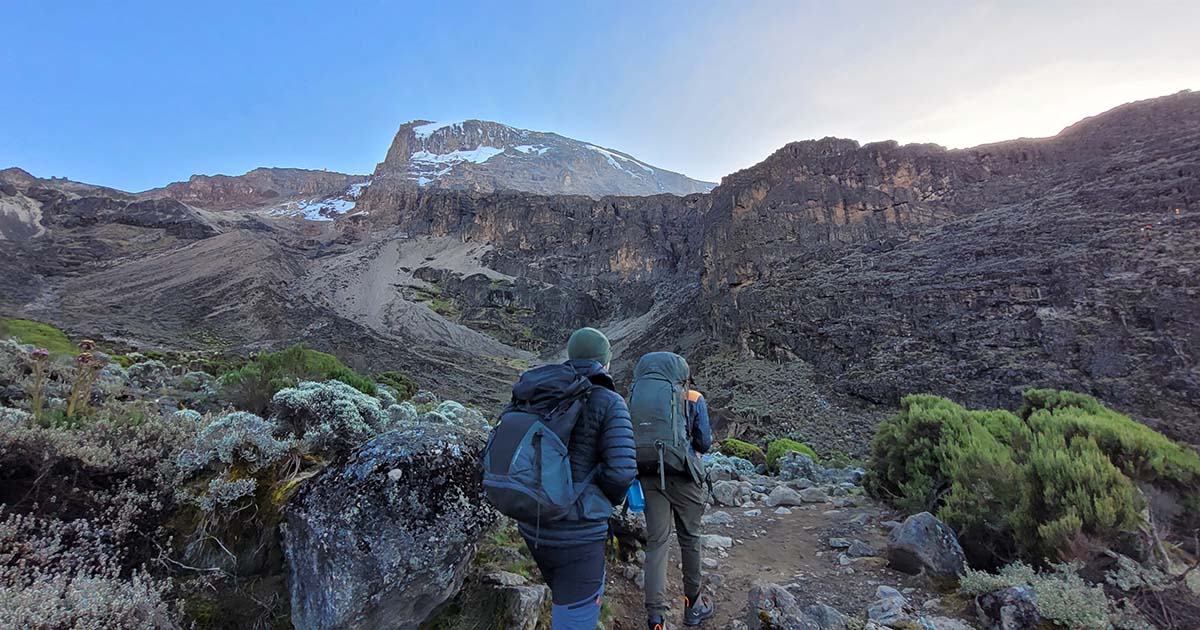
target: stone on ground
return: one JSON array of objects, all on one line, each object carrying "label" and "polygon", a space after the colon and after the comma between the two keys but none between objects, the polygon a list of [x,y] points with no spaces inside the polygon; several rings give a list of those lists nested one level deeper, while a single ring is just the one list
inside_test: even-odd
[{"label": "stone on ground", "polygon": [[801,491],[799,496],[804,503],[823,503],[828,501],[829,499],[825,492],[819,488],[811,487]]},{"label": "stone on ground", "polygon": [[715,512],[702,516],[702,523],[705,525],[727,525],[732,523],[734,519],[728,512],[722,511],[715,511]]},{"label": "stone on ground", "polygon": [[801,493],[790,487],[784,485],[780,485],[773,489],[766,499],[765,504],[770,507],[783,506],[799,506],[805,504]]},{"label": "stone on ground", "polygon": [[904,597],[893,589],[882,590],[887,587],[881,587],[876,593],[880,598],[868,606],[868,618],[873,621],[883,626],[898,629],[912,627],[918,623],[912,612],[912,608]]},{"label": "stone on ground", "polygon": [[747,609],[746,624],[750,630],[823,630],[821,626],[802,609],[793,595],[780,585],[771,583],[755,582],[749,592]]},{"label": "stone on ground", "polygon": [[713,484],[712,491],[713,496],[716,503],[723,506],[734,507],[740,506],[744,503],[750,501],[753,490],[752,486],[749,482],[725,480],[727,481],[718,481]]},{"label": "stone on ground", "polygon": [[711,534],[705,534],[700,537],[701,546],[705,548],[714,549],[728,549],[733,546],[733,541],[730,537]]},{"label": "stone on ground", "polygon": [[953,531],[941,521],[927,511],[909,517],[902,524],[891,531],[887,546],[887,556],[890,566],[905,573],[916,574],[923,572],[938,580],[956,580],[965,570],[966,562],[964,553]]},{"label": "stone on ground", "polygon": [[848,621],[845,615],[836,609],[826,604],[815,604],[804,607],[804,612],[814,621],[821,630],[847,630],[848,626]]},{"label": "stone on ground", "polygon": [[861,541],[855,540],[849,545],[846,551],[847,555],[853,558],[872,557],[877,555],[877,551],[869,545]]}]

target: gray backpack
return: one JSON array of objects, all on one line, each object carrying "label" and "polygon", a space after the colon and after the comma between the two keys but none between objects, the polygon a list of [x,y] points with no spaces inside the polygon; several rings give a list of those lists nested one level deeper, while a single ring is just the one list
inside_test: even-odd
[{"label": "gray backpack", "polygon": [[691,435],[691,411],[687,385],[690,370],[684,357],[668,352],[656,352],[643,355],[634,369],[634,382],[630,389],[629,409],[634,429],[637,462],[640,474],[657,474],[664,488],[666,475],[690,475],[699,483],[703,477],[700,462],[693,449]]}]

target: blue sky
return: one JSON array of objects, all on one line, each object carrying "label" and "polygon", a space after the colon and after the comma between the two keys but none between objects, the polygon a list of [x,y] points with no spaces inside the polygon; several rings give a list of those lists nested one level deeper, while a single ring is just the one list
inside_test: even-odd
[{"label": "blue sky", "polygon": [[230,2],[56,2],[0,0],[0,95],[0,165],[137,191],[202,173],[237,174],[258,166],[295,166],[368,174],[383,156],[398,125],[408,120],[481,118],[569,136],[622,150],[659,166],[711,180],[759,161],[788,141],[830,135],[872,140],[928,141],[956,147],[1017,137],[1051,135],[1073,121],[1131,100],[1200,88],[1200,2],[725,2]]}]

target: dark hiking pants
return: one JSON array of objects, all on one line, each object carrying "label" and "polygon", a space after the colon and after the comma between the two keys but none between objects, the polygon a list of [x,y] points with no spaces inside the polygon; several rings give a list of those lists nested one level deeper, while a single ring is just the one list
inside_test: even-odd
[{"label": "dark hiking pants", "polygon": [[536,545],[527,539],[527,544],[540,571],[552,593],[552,630],[595,630],[600,613],[605,575],[605,540],[563,547],[543,545]]},{"label": "dark hiking pants", "polygon": [[647,541],[645,576],[646,606],[648,616],[665,615],[669,608],[665,597],[667,575],[669,540],[673,524],[676,532],[682,555],[684,595],[691,601],[696,601],[701,589],[701,524],[706,498],[703,484],[695,482],[690,476],[667,476],[665,489],[661,488],[660,477],[648,475],[640,479],[645,499],[645,513],[647,525]]}]

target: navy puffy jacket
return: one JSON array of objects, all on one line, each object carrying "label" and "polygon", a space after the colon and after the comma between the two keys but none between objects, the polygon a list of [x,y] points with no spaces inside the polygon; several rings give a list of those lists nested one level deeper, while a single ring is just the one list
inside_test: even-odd
[{"label": "navy puffy jacket", "polygon": [[596,469],[591,496],[584,498],[586,512],[552,523],[519,523],[520,532],[532,543],[547,546],[565,546],[605,540],[608,530],[608,519],[613,507],[621,502],[637,474],[636,457],[632,425],[626,401],[616,392],[612,378],[597,361],[573,360],[565,363],[596,385],[589,394],[586,409],[573,428],[569,449],[573,479],[580,480]]}]

